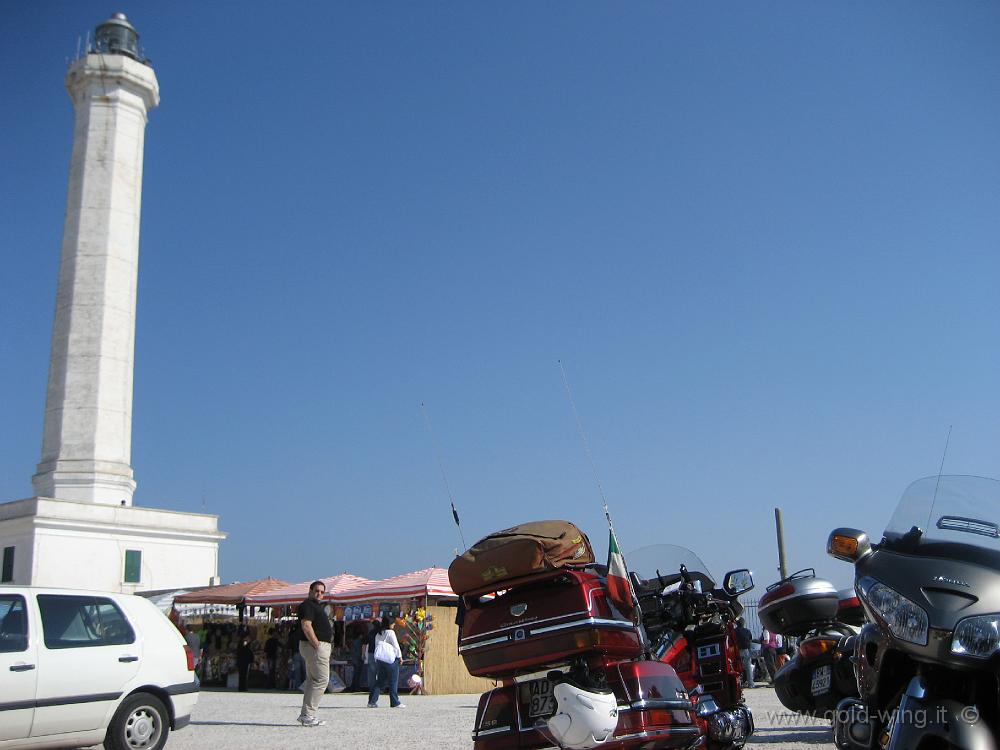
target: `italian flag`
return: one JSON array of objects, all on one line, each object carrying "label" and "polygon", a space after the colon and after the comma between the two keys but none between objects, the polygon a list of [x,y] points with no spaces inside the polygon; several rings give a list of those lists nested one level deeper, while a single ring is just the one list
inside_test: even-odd
[{"label": "italian flag", "polygon": [[629,616],[633,615],[635,598],[624,560],[619,548],[613,529],[610,529],[609,552],[607,566],[607,587],[611,599],[621,612]]}]

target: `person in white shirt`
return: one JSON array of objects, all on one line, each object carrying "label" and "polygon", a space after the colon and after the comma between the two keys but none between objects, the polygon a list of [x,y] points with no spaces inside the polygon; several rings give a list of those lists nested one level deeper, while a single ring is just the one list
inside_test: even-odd
[{"label": "person in white shirt", "polygon": [[387,688],[390,699],[390,706],[394,708],[406,708],[400,701],[397,692],[397,686],[402,653],[396,635],[392,629],[392,619],[384,615],[377,627],[374,655],[376,667],[376,676],[369,695],[368,708],[377,708],[381,688]]}]

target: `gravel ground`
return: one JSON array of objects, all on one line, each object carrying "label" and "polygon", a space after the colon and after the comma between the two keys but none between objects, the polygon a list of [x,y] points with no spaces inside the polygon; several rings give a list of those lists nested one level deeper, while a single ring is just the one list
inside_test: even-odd
[{"label": "gravel ground", "polygon": [[[471,730],[479,695],[421,696],[402,696],[406,709],[389,709],[387,697],[383,696],[378,709],[367,709],[365,694],[327,694],[322,700],[319,715],[328,722],[325,727],[303,728],[295,721],[301,705],[300,695],[291,693],[202,691],[189,727],[172,734],[166,750],[245,750],[249,747],[272,748],[346,748],[360,750],[413,746],[446,750],[472,750]],[[754,714],[757,729],[747,746],[751,750],[774,750],[779,743],[783,750],[834,750],[829,725],[789,713],[783,709],[770,688],[747,690],[747,701]]]}]

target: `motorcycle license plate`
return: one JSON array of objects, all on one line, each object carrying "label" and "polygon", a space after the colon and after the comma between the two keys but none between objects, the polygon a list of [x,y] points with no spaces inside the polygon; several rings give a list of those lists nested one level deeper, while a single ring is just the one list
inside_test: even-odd
[{"label": "motorcycle license plate", "polygon": [[550,717],[556,712],[556,701],[552,689],[552,683],[544,678],[524,683],[520,686],[522,704],[527,706],[528,718]]},{"label": "motorcycle license plate", "polygon": [[817,696],[830,691],[832,667],[829,665],[824,665],[816,669],[812,676],[811,685],[811,695]]}]

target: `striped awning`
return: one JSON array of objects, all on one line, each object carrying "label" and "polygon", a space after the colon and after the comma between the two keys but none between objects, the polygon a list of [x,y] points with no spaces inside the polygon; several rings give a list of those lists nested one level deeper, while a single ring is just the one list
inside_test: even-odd
[{"label": "striped awning", "polygon": [[456,597],[449,582],[446,568],[432,567],[381,580],[368,582],[360,586],[332,594],[328,590],[326,599],[339,604],[365,601],[395,599],[403,599],[426,596],[433,597]]},{"label": "striped awning", "polygon": [[[273,606],[291,604],[299,604],[308,597],[308,592],[313,580],[293,584],[287,584],[283,587],[256,595],[247,597],[246,603],[257,606]],[[322,580],[326,586],[325,602],[331,600],[336,595],[373,582],[368,579],[347,573],[337,575],[314,580]]]},{"label": "striped awning", "polygon": [[264,579],[246,582],[240,582],[192,590],[177,596],[172,600],[177,604],[217,604],[238,605],[244,602],[248,603],[251,596],[288,586],[289,582],[268,577]]}]

